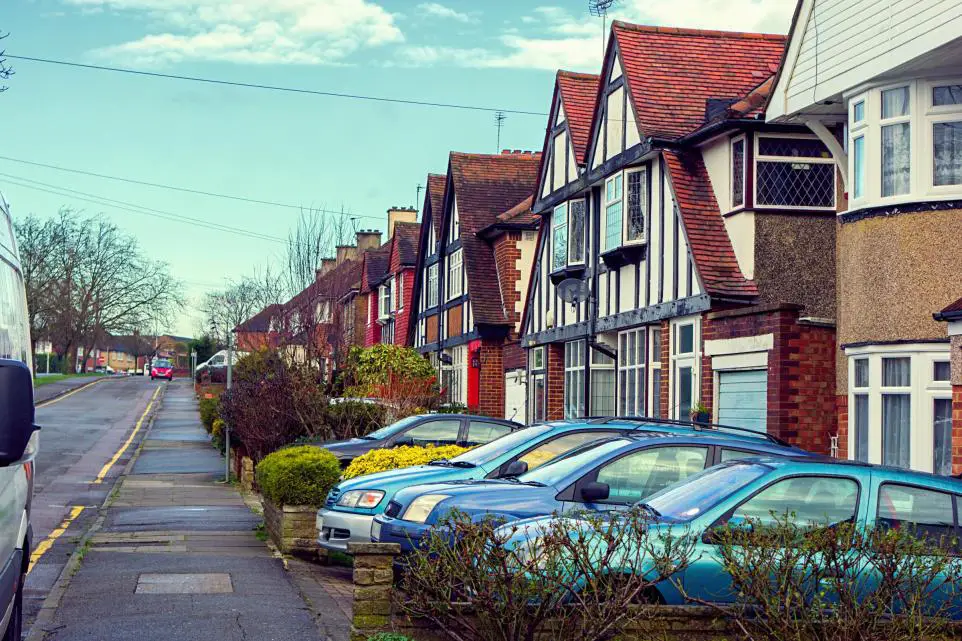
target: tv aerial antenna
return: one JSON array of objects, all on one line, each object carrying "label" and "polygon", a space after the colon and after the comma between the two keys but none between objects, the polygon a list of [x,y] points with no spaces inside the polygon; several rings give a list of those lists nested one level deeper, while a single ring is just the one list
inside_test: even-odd
[{"label": "tv aerial antenna", "polygon": [[602,42],[603,54],[607,25],[607,16],[609,11],[620,3],[620,0],[588,0],[588,6],[589,14],[593,16],[602,18]]}]

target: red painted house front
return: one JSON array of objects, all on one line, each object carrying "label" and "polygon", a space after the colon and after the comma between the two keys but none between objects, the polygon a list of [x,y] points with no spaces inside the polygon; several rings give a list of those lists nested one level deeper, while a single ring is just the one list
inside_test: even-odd
[{"label": "red painted house front", "polygon": [[407,341],[410,321],[412,314],[412,300],[420,225],[415,222],[417,212],[413,209],[393,208],[387,212],[389,237],[385,243],[365,256],[362,274],[361,295],[367,297],[367,310],[364,345],[369,346],[381,343],[404,345]]}]

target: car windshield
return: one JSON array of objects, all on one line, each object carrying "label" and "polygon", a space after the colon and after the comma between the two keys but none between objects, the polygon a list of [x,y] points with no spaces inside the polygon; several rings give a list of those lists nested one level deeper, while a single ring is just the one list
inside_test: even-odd
[{"label": "car windshield", "polygon": [[411,425],[420,419],[421,415],[415,415],[400,420],[392,424],[361,437],[367,440],[378,440],[390,437],[399,431]]},{"label": "car windshield", "polygon": [[631,440],[623,438],[613,438],[615,439],[591,442],[582,447],[574,449],[558,458],[518,477],[518,481],[523,483],[542,484],[554,486],[566,479],[570,474],[591,463],[601,463],[608,454],[624,446]]},{"label": "car windshield", "polygon": [[681,522],[690,521],[715,506],[718,502],[772,470],[770,466],[755,462],[733,461],[707,469],[652,495],[643,503],[659,516],[668,520]]},{"label": "car windshield", "polygon": [[170,365],[170,361],[165,359],[159,359],[154,362],[154,366],[160,368],[168,368],[172,365]]},{"label": "car windshield", "polygon": [[452,459],[452,463],[464,463],[476,466],[483,465],[514,449],[519,446],[551,431],[552,427],[548,425],[537,425],[512,432],[481,446],[472,449]]}]

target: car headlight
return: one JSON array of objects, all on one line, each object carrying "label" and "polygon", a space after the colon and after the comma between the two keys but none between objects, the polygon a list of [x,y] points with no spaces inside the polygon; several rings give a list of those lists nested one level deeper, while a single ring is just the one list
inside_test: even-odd
[{"label": "car headlight", "polygon": [[437,504],[450,497],[442,494],[426,494],[418,497],[407,507],[401,519],[418,523],[425,523],[428,517]]},{"label": "car headlight", "polygon": [[384,497],[384,492],[376,490],[355,490],[346,492],[341,496],[337,502],[337,506],[353,508],[366,508],[368,509],[376,507]]}]

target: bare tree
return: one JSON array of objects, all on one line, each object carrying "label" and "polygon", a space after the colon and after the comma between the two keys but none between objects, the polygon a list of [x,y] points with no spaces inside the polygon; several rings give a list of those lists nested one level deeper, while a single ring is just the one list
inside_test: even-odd
[{"label": "bare tree", "polygon": [[[7,60],[4,58],[5,50],[0,49],[0,80],[8,80],[15,73],[12,67],[7,64]],[[9,36],[9,33],[0,32],[0,40],[2,40]],[[8,87],[4,85],[0,85],[0,93],[7,90]]]},{"label": "bare tree", "polygon": [[53,221],[42,221],[36,216],[32,214],[14,223],[18,244],[27,298],[27,303],[30,328],[34,352],[37,342],[43,338],[49,338],[49,329],[57,310],[54,300],[54,293],[58,277],[55,261],[57,238],[53,228]]},{"label": "bare tree", "polygon": [[316,271],[321,265],[321,261],[325,258],[334,256],[335,247],[350,243],[355,231],[353,224],[355,219],[342,207],[339,214],[331,214],[322,208],[312,208],[302,209],[294,229],[288,236],[287,247],[286,284],[289,295],[294,296],[309,286],[316,278]]}]

